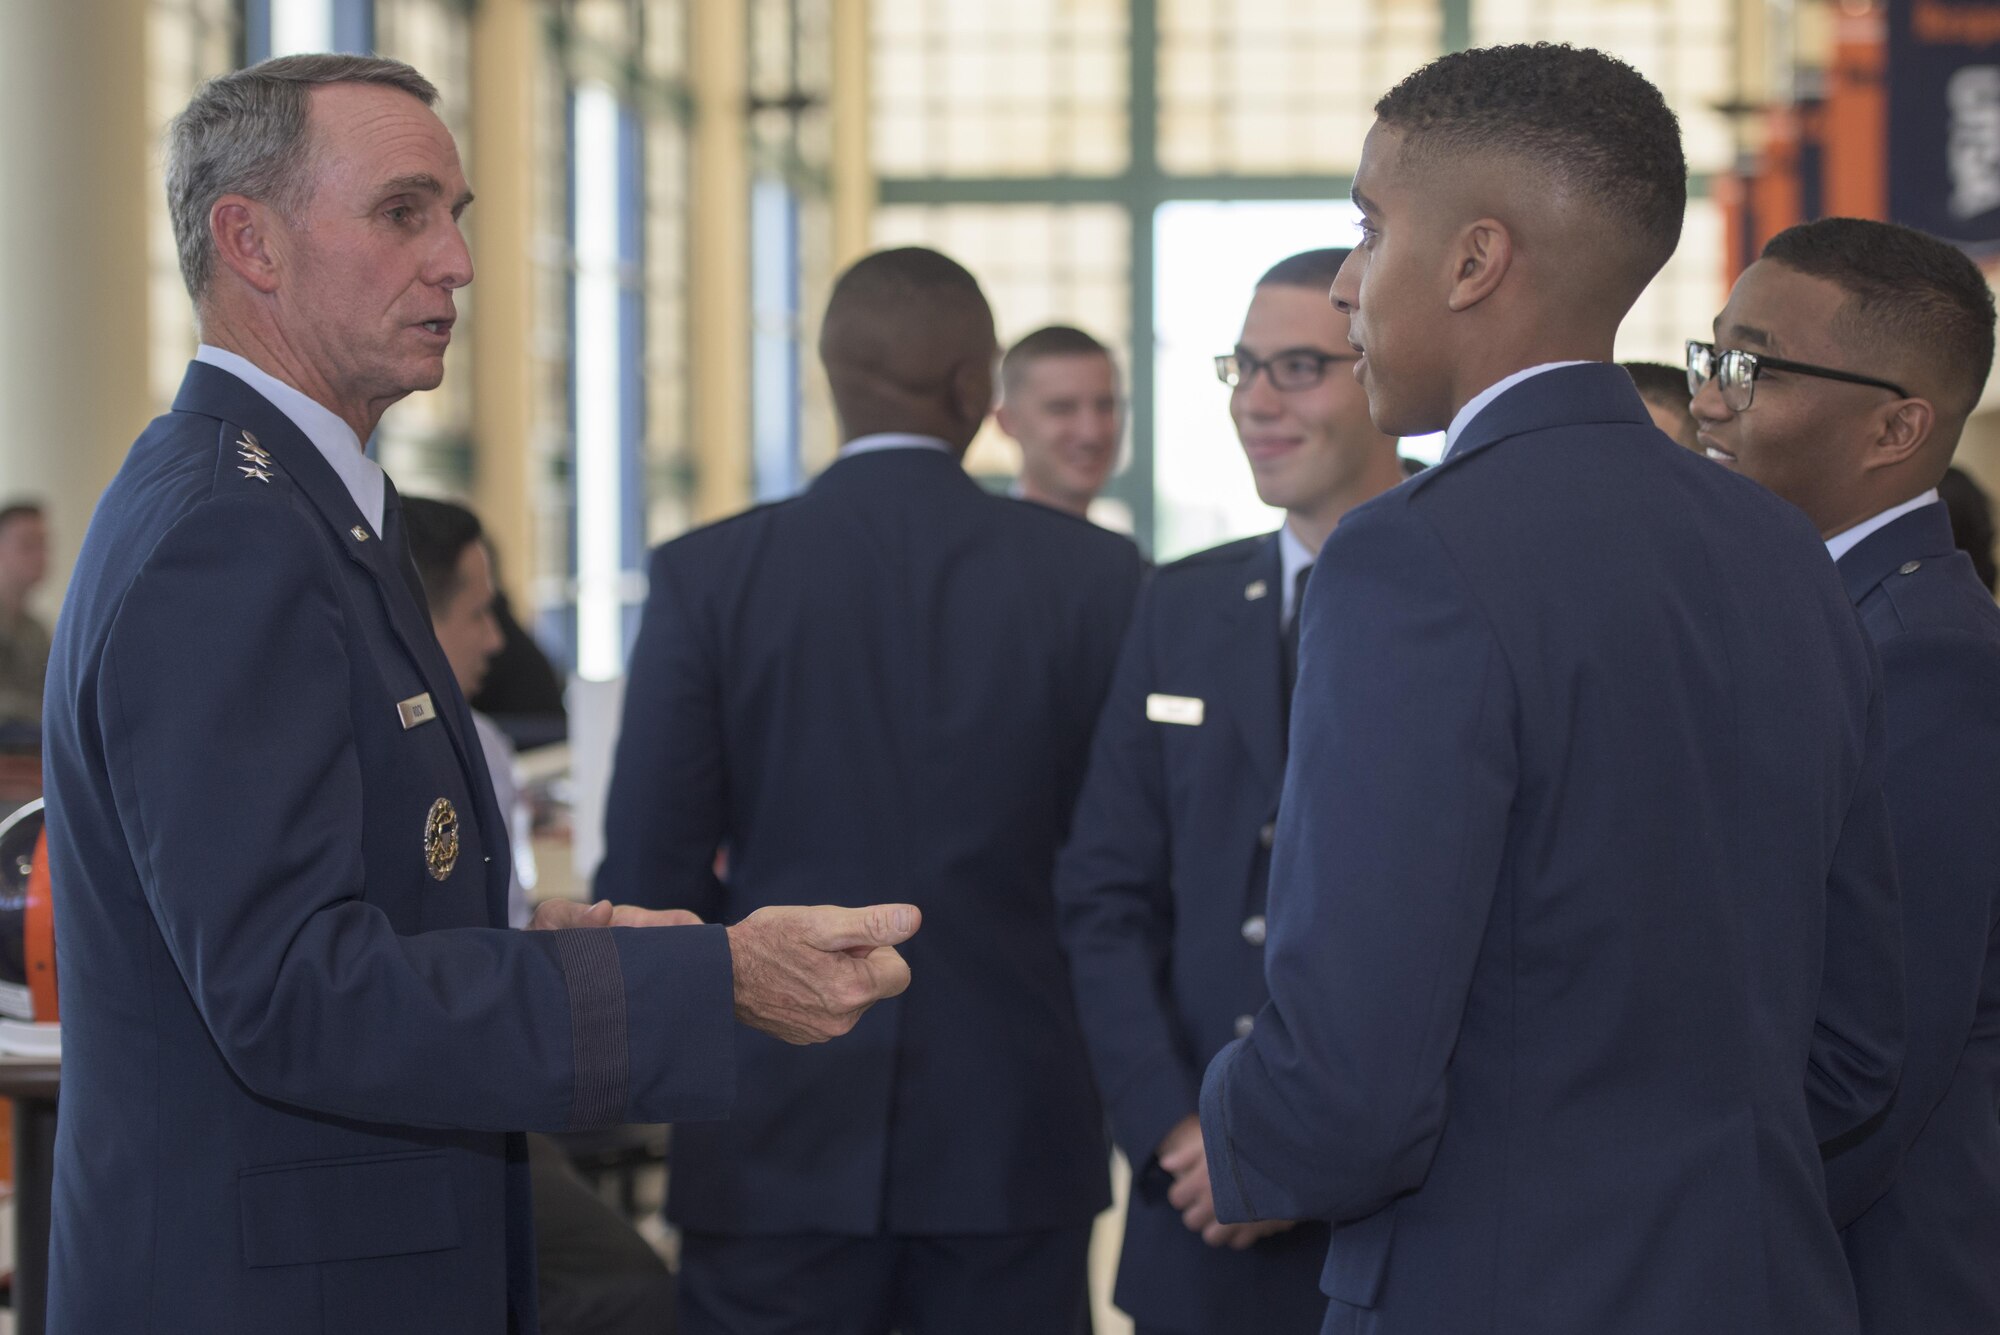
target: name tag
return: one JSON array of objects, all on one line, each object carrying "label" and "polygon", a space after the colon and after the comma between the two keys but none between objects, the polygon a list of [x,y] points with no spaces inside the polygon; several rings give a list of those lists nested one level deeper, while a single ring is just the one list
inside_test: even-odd
[{"label": "name tag", "polygon": [[424,693],[399,702],[397,707],[402,726],[406,730],[431,721],[437,717],[430,693]]},{"label": "name tag", "polygon": [[1153,722],[1197,727],[1203,723],[1205,708],[1203,699],[1162,694],[1149,694],[1146,703],[1147,718]]}]

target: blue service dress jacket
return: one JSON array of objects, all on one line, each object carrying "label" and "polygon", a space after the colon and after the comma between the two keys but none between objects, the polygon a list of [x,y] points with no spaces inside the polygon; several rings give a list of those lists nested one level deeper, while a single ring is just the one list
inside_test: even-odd
[{"label": "blue service dress jacket", "polygon": [[1114,1136],[1135,1169],[1114,1301],[1142,1325],[1196,1335],[1254,1330],[1262,1335],[1317,1331],[1326,1305],[1316,1283],[1328,1240],[1326,1224],[1307,1222],[1242,1252],[1208,1247],[1166,1198],[1171,1179],[1153,1155],[1169,1129],[1196,1112],[1201,1075],[1211,1057],[1247,1027],[1268,996],[1263,979],[1266,883],[1286,755],[1279,540],[1273,535],[1230,543],[1161,568],[1142,591],[1098,729],[1073,831],[1057,867],[1057,900],[1080,1012]]},{"label": "blue service dress jacket", "polygon": [[1869,1121],[1892,1096],[1902,1047],[1899,909],[1883,790],[1884,744],[1880,679],[1833,566],[1804,516],[1760,487],[1679,448],[1652,426],[1640,397],[1617,367],[1596,363],[1543,372],[1505,391],[1470,421],[1444,463],[1348,515],[1323,549],[1309,587],[1269,900],[1268,1003],[1248,1038],[1225,1049],[1206,1074],[1201,1108],[1221,1218],[1322,1217],[1336,1224],[1323,1275],[1328,1332],[1519,1335],[1843,1335],[1857,1327],[1853,1291],[1825,1203],[1819,1146]]},{"label": "blue service dress jacket", "polygon": [[373,533],[328,462],[282,413],[229,372],[194,364],[171,411],[143,432],[99,504],[71,582],[50,672],[45,761],[65,1054],[56,1159],[49,1330],[65,1335],[141,1332],[487,1335],[535,1329],[533,1250],[524,1143],[515,1131],[725,1115],[733,1095],[732,970],[720,929],[504,931],[509,849],[470,718],[417,595],[392,490],[382,536]]},{"label": "blue service dress jacket", "polygon": [[2000,1329],[2000,610],[1954,543],[1945,506],[1934,503],[1894,520],[1846,552],[1838,566],[1865,630],[1880,654],[1887,703],[1888,763],[1886,785],[1902,893],[1909,1040],[1900,1089],[1882,1124],[1827,1159],[1829,1201],[1843,1234],[1867,1335],[1982,1335]]},{"label": "blue service dress jacket", "polygon": [[[730,1121],[677,1129],[669,1215],[686,1229],[719,1234],[957,1234],[1042,1231],[1086,1224],[1108,1201],[1108,1146],[1056,931],[1051,879],[1143,564],[1130,541],[1053,510],[988,495],[943,451],[909,447],[840,458],[803,493],[667,542],[653,554],[649,597],[630,666],[597,889],[731,923],[768,904],[912,902],[924,911],[923,929],[903,948],[914,978],[906,994],[873,1007],[839,1043],[795,1048],[745,1028],[738,1040],[738,1099]],[[718,849],[727,850],[727,880],[714,875]]]}]

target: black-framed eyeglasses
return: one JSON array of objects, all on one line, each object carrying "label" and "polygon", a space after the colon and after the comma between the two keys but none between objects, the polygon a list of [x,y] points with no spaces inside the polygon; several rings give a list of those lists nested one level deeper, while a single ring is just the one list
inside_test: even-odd
[{"label": "black-framed eyeglasses", "polygon": [[1260,371],[1266,373],[1273,387],[1281,391],[1310,389],[1322,382],[1333,364],[1359,361],[1359,354],[1330,354],[1311,347],[1282,350],[1266,361],[1241,351],[1217,356],[1214,361],[1217,378],[1233,389],[1248,388]]},{"label": "black-framed eyeglasses", "polygon": [[1889,390],[1900,398],[1913,397],[1902,386],[1874,377],[1782,359],[1772,356],[1735,349],[1718,353],[1712,343],[1687,339],[1685,346],[1689,393],[1698,395],[1708,379],[1716,379],[1725,404],[1733,412],[1746,411],[1753,402],[1757,378],[1765,368]]}]

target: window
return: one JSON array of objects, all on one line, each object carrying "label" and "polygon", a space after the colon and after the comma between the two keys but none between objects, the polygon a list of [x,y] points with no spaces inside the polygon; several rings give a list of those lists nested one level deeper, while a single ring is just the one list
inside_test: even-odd
[{"label": "window", "polygon": [[536,362],[542,412],[532,466],[538,475],[534,591],[540,636],[586,678],[606,679],[621,674],[644,597],[644,557],[649,540],[686,527],[694,473],[687,446],[686,218],[688,213],[684,7],[666,0],[575,0],[551,16],[549,78],[536,95],[545,128],[537,182]]}]

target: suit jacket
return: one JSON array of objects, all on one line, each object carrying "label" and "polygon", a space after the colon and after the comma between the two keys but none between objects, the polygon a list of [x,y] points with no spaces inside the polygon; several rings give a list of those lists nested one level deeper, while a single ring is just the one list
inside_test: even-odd
[{"label": "suit jacket", "polygon": [[[374,537],[329,464],[284,415],[232,374],[197,363],[170,412],[144,431],[101,501],[76,567],[52,662],[45,769],[65,1035],[64,1084],[56,1152],[50,1319],[52,1332],[492,1332],[534,1329],[532,1245],[522,1140],[507,1132],[725,1114],[732,1094],[732,974],[719,930],[502,932],[509,848],[470,718],[417,596],[406,546]],[[428,696],[429,717],[406,728],[398,703]],[[393,491],[385,531],[399,534]]]},{"label": "suit jacket", "polygon": [[1326,1305],[1316,1281],[1327,1243],[1326,1225],[1306,1223],[1244,1252],[1208,1248],[1166,1199],[1171,1180],[1153,1155],[1169,1129],[1196,1112],[1201,1071],[1267,1000],[1263,969],[1266,883],[1285,760],[1285,706],[1281,659],[1281,562],[1276,535],[1227,544],[1160,569],[1140,597],[1098,730],[1072,836],[1058,864],[1056,893],[1078,1004],[1115,1138],[1135,1168],[1115,1300],[1139,1322],[1179,1331],[1316,1332]]},{"label": "suit jacket", "polygon": [[1884,799],[1881,690],[1868,649],[1823,546],[1798,510],[1669,442],[1616,366],[1592,364],[1538,374],[1502,394],[1470,423],[1446,462],[1347,516],[1323,550],[1310,585],[1270,896],[1267,1004],[1249,1038],[1224,1050],[1207,1073],[1201,1108],[1222,1218],[1323,1217],[1336,1223],[1323,1277],[1330,1331],[1583,1335],[1735,1332],[1835,1335],[1855,1329],[1854,1298],[1824,1201],[1818,1145],[1867,1122],[1891,1097],[1902,1043],[1898,907]]},{"label": "suit jacket", "polygon": [[[686,1228],[719,1233],[972,1233],[1060,1228],[1088,1221],[1109,1199],[1102,1123],[1055,929],[1051,879],[1142,564],[1132,543],[1066,515],[984,494],[948,453],[906,448],[842,458],[803,495],[700,530],[658,548],[629,677],[607,813],[607,848],[599,891],[732,922],[768,904],[914,902],[925,912],[921,932],[904,948],[914,979],[906,995],[874,1007],[841,1042],[797,1049],[745,1028],[738,1039],[739,1099],[729,1123],[678,1130],[669,1214]],[[727,848],[727,881],[713,874],[717,848]]]},{"label": "suit jacket", "polygon": [[1880,1128],[1827,1160],[1828,1193],[1853,1272],[1866,1332],[1974,1335],[2000,1330],[2000,613],[1965,555],[1955,550],[1947,512],[1941,503],[1905,515],[1863,540],[1838,565],[1865,630],[1880,654],[1887,704],[1888,764],[1886,785],[1902,894],[1909,1041],[1900,1090]]}]

